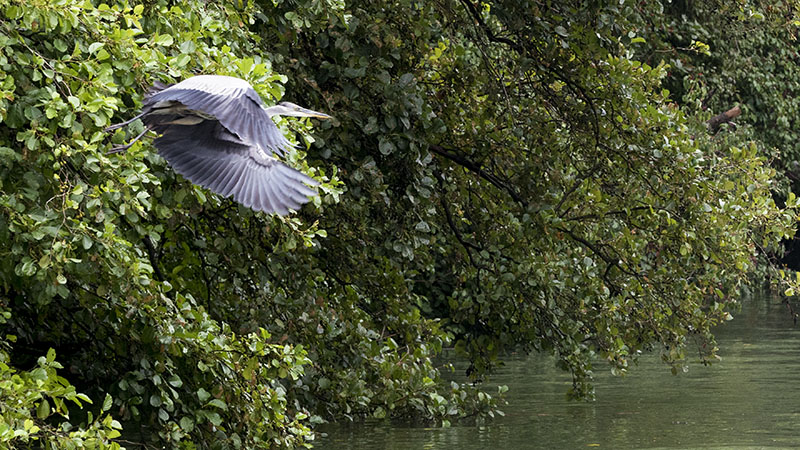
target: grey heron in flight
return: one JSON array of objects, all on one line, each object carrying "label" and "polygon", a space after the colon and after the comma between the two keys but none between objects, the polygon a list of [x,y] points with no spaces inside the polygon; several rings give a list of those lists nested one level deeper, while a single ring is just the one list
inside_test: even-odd
[{"label": "grey heron in flight", "polygon": [[292,145],[282,134],[272,120],[273,116],[315,117],[329,120],[331,116],[285,102],[265,109],[261,98],[247,81],[234,77],[215,75],[197,75],[173,85],[167,85],[157,82],[145,97],[141,113],[128,121],[108,127],[106,131],[114,130],[141,118],[145,126],[145,130],[126,145],[113,148],[109,152],[125,151],[151,130],[161,134],[153,143],[160,153],[175,171],[194,183],[225,197],[232,196],[235,201],[255,210],[284,215],[290,210],[297,210],[316,192],[307,186],[318,186],[317,181],[279,161],[275,156],[283,156]]}]

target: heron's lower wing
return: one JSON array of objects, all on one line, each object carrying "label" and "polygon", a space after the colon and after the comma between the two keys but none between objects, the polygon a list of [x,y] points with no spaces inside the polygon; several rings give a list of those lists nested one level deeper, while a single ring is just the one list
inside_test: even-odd
[{"label": "heron's lower wing", "polygon": [[176,101],[184,105],[189,109],[201,112],[215,118],[229,130],[238,136],[245,142],[250,143],[277,155],[283,155],[292,145],[281,132],[261,105],[260,101],[252,99],[259,97],[249,85],[230,87],[204,84],[192,85],[193,80],[200,77],[192,77],[178,84],[149,96],[145,101],[145,106],[153,106],[167,102]]},{"label": "heron's lower wing", "polygon": [[317,192],[305,185],[318,186],[317,181],[286,165],[255,147],[217,138],[220,133],[219,124],[211,120],[197,125],[172,125],[165,128],[162,135],[154,141],[154,145],[175,171],[191,181],[225,197],[232,196],[234,200],[255,210],[285,215],[290,210],[297,210]]}]

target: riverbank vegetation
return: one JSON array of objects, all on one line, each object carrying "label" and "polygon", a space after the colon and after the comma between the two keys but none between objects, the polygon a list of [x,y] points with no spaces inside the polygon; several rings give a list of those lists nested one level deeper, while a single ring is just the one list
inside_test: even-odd
[{"label": "riverbank vegetation", "polygon": [[[658,351],[675,372],[692,360],[714,361],[716,349],[710,328],[726,319],[760,263],[781,257],[781,242],[794,235],[797,199],[790,191],[798,173],[796,11],[795,2],[538,2],[282,0],[221,2],[189,1],[0,0],[0,388],[0,443],[58,448],[291,448],[312,446],[314,425],[327,420],[412,418],[446,424],[463,417],[498,415],[498,392],[482,392],[480,384],[510,351],[551,352],[574,379],[571,396],[591,398],[593,370],[625,373],[641,351]],[[292,164],[320,181],[319,198],[287,218],[256,213],[195,186],[173,172],[149,143],[136,143],[126,154],[105,154],[125,133],[105,134],[103,128],[134,115],[153,81],[173,82],[197,73],[232,75],[248,80],[269,104],[285,99],[335,116],[325,123],[284,119],[278,125],[298,142]],[[446,384],[437,355],[450,346],[471,364]],[[742,115],[710,131],[707,120],[738,105]]]}]

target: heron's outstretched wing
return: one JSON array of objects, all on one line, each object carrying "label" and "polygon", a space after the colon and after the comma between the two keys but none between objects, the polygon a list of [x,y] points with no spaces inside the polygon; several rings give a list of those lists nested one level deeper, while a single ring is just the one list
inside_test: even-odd
[{"label": "heron's outstretched wing", "polygon": [[283,155],[292,145],[283,135],[264,109],[262,100],[246,81],[233,77],[214,75],[198,75],[147,96],[144,102],[145,108],[157,108],[159,104],[177,101],[192,110],[198,111],[215,118],[243,141],[274,154]]},{"label": "heron's outstretched wing", "polygon": [[234,200],[255,210],[286,215],[290,209],[297,210],[316,192],[305,185],[317,186],[319,182],[287,166],[256,147],[240,141],[218,122],[207,120],[197,125],[170,125],[163,130],[162,135],[154,141],[154,145],[175,171],[191,181],[225,197],[232,196]]},{"label": "heron's outstretched wing", "polygon": [[156,80],[151,87],[150,87],[144,97],[151,97],[157,93],[174,85],[173,83],[168,84],[164,83],[159,80]]}]

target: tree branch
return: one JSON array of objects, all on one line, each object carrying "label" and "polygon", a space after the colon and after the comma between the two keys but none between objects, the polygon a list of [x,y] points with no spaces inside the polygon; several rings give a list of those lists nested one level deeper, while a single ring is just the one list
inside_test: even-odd
[{"label": "tree branch", "polygon": [[475,173],[499,189],[509,194],[513,200],[517,202],[523,206],[527,206],[527,202],[523,199],[512,189],[508,186],[499,178],[495,175],[483,169],[475,163],[459,155],[448,151],[437,145],[429,145],[431,151],[450,160]]},{"label": "tree branch", "polygon": [[708,126],[711,133],[716,133],[719,129],[722,124],[730,121],[741,114],[741,110],[738,105],[725,112],[714,117],[707,121]]},{"label": "tree branch", "polygon": [[461,2],[466,8],[472,17],[484,31],[491,42],[506,44],[515,50],[520,53],[524,53],[524,52],[521,46],[513,40],[495,35],[489,26],[484,22],[478,9],[470,0],[461,0]]},{"label": "tree branch", "polygon": [[159,260],[158,253],[155,248],[149,236],[145,235],[141,238],[145,246],[156,278],[159,282],[163,282],[164,278],[159,267]]},{"label": "tree branch", "polygon": [[445,192],[444,181],[444,177],[437,170],[435,174],[439,182],[440,188],[442,191],[442,199],[441,203],[445,213],[445,217],[449,227],[455,236],[457,241],[461,244],[465,251],[471,264],[478,269],[482,268],[474,261],[471,250],[469,249],[473,249],[477,251],[481,251],[481,248],[464,240],[460,232],[454,222],[450,211],[448,205],[447,201],[444,197]]}]

